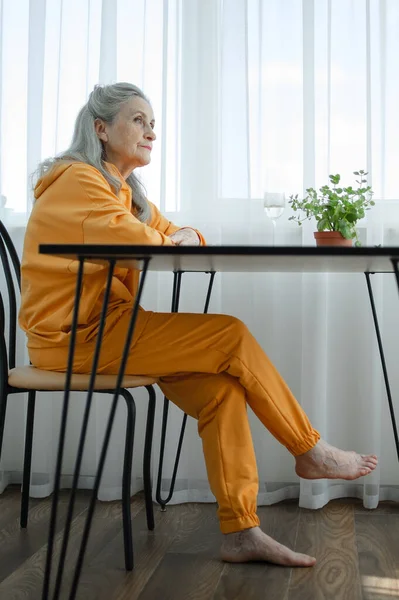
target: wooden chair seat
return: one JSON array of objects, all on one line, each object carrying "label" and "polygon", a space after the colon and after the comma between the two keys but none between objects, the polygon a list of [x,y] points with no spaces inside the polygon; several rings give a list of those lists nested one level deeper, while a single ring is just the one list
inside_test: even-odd
[{"label": "wooden chair seat", "polygon": [[[9,370],[8,382],[10,386],[21,389],[41,391],[63,391],[65,388],[66,373],[60,372],[42,370],[32,366],[22,366]],[[153,385],[157,383],[157,379],[140,375],[136,376],[124,376],[121,387],[125,389],[137,388],[137,387]],[[94,388],[96,391],[105,390],[112,390],[116,388],[117,375],[97,375]],[[73,374],[70,389],[74,391],[87,391],[89,387],[90,374]]]}]

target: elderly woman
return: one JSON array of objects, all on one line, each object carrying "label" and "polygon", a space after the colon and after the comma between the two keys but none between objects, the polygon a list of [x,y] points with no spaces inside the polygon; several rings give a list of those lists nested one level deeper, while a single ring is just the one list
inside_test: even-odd
[{"label": "elderly woman", "polygon": [[[222,560],[233,562],[263,560],[284,565],[307,567],[315,563],[315,558],[294,552],[271,538],[260,529],[256,506],[258,483],[256,462],[247,414],[247,403],[264,425],[295,458],[297,474],[305,479],[334,478],[353,479],[369,474],[377,465],[377,457],[339,450],[324,442],[262,349],[243,323],[234,317],[222,315],[158,313],[140,310],[126,370],[128,374],[158,377],[161,389],[171,401],[197,420],[211,489],[217,500],[221,531],[224,535],[221,550]],[[201,234],[189,227],[179,228],[167,220],[145,196],[133,170],[149,163],[155,138],[153,109],[142,91],[131,84],[119,83],[102,87],[97,86],[78,115],[71,147],[56,158],[44,162],[39,169],[40,177],[35,188],[35,202],[27,228],[22,265],[22,300],[20,324],[27,334],[30,360],[37,368],[66,371],[77,262],[38,254],[38,243],[190,245],[206,244]],[[138,283],[139,272],[117,267],[114,274],[99,369],[103,374],[116,374],[120,362],[121,349]],[[74,367],[76,373],[86,373],[90,371],[106,278],[106,269],[100,265],[85,265]]]}]

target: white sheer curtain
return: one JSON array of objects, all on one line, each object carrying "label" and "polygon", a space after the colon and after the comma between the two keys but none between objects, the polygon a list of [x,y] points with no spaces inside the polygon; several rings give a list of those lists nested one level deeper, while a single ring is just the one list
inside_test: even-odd
[{"label": "white sheer curtain", "polygon": [[[353,171],[364,168],[375,193],[376,207],[359,226],[363,244],[397,245],[399,240],[399,189],[395,166],[399,159],[398,6],[397,0],[130,0],[0,0],[0,191],[13,215],[4,213],[20,248],[24,229],[16,224],[18,215],[28,214],[31,201],[28,176],[39,160],[68,146],[76,113],[95,83],[129,80],[142,87],[152,100],[157,121],[158,141],[152,164],[142,173],[149,195],[174,222],[199,226],[211,244],[269,244],[273,228],[262,210],[263,192],[302,193],[308,187],[325,183],[329,173],[340,173],[348,182]],[[251,274],[218,274],[210,311],[234,314],[243,319],[257,336],[324,437],[336,446],[378,453],[381,467],[364,481],[352,483],[298,481],[291,457],[250,414],[258,462],[260,481],[259,504],[271,503],[287,497],[299,497],[302,506],[317,508],[336,496],[357,495],[371,508],[382,498],[399,499],[395,453],[364,276]],[[38,496],[50,493],[61,406],[61,395],[38,397],[31,494]],[[397,291],[391,277],[375,275],[373,280],[394,397],[399,394],[399,376],[396,365],[399,318]],[[174,500],[211,500],[195,421],[189,420]],[[10,401],[2,462],[2,485],[21,479],[25,401],[22,397]],[[120,497],[125,413],[121,402],[100,494],[104,500]],[[80,485],[91,487],[110,401],[99,396],[94,407]],[[277,224],[277,244],[313,244],[313,225],[293,226],[287,209]],[[84,396],[73,397],[64,470],[64,485],[70,484]],[[171,275],[152,275],[143,304],[149,309],[169,310],[171,294]],[[202,311],[201,294],[205,299],[206,275],[184,275],[181,310]],[[163,487],[168,488],[182,413],[172,406]],[[140,458],[146,402],[144,392],[137,392],[138,415],[134,491],[141,488]],[[158,461],[161,401],[158,404],[154,467]],[[23,338],[19,358],[24,359]]]}]

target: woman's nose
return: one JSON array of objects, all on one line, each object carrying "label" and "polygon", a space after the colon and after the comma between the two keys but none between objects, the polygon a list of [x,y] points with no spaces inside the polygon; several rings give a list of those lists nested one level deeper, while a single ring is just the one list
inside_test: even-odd
[{"label": "woman's nose", "polygon": [[156,139],[156,135],[153,129],[151,127],[147,132],[145,137],[148,139],[154,140]]}]

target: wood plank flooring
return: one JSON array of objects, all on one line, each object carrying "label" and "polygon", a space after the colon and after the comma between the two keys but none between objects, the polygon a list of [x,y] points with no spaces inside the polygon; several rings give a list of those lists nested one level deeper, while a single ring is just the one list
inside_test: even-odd
[{"label": "wood plank flooring", "polygon": [[[81,600],[336,600],[385,600],[399,597],[399,504],[383,503],[376,511],[367,511],[355,500],[332,501],[320,511],[300,510],[294,500],[259,509],[262,528],[281,542],[299,551],[315,555],[319,562],[311,569],[293,569],[261,564],[232,565],[222,563],[218,557],[221,535],[218,528],[215,505],[191,504],[168,507],[166,513],[155,507],[156,528],[154,532],[147,532],[143,498],[141,493],[132,499],[135,570],[129,573],[124,571],[121,506],[119,502],[98,503],[77,597]],[[46,545],[51,504],[49,499],[31,501],[28,529],[19,529],[20,492],[18,488],[10,486],[0,497],[0,600],[40,600],[46,553]],[[63,598],[67,598],[87,508],[88,494],[80,491],[77,499],[64,577]],[[62,491],[55,551],[59,550],[61,529],[66,512],[68,493]]]}]

